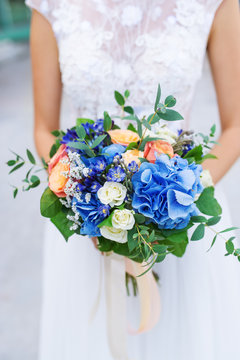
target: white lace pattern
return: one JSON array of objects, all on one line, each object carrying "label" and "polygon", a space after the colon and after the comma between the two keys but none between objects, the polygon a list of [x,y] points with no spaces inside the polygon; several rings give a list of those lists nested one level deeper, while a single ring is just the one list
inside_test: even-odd
[{"label": "white lace pattern", "polygon": [[110,109],[114,112],[116,108],[112,108],[114,90],[123,91],[130,88],[131,94],[131,102],[137,106],[149,108],[153,104],[157,86],[160,81],[163,89],[163,96],[171,94],[176,96],[178,100],[178,109],[187,119],[196,84],[201,75],[203,59],[205,54],[208,36],[215,12],[222,0],[91,0],[87,1],[79,0],[26,0],[27,4],[44,14],[52,25],[59,47],[59,58],[63,84],[65,91],[72,101],[77,114],[83,116],[101,116],[104,109]]}]

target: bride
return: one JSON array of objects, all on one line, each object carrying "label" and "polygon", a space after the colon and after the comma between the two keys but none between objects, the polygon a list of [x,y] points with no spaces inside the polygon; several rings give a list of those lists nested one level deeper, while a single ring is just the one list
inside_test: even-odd
[{"label": "bride", "polygon": [[[114,90],[123,91],[127,89],[131,90],[131,99],[138,112],[147,113],[154,100],[157,84],[161,83],[162,89],[167,95],[174,94],[178,100],[178,109],[185,119],[184,126],[188,126],[189,113],[196,85],[201,75],[204,57],[207,49],[217,94],[222,130],[219,140],[220,146],[215,145],[213,152],[219,160],[207,160],[203,165],[210,171],[217,186],[217,196],[223,207],[223,222],[218,226],[222,229],[230,226],[229,214],[220,181],[240,154],[240,29],[238,0],[26,0],[27,5],[33,8],[31,31],[31,46],[35,115],[35,140],[38,153],[47,160],[53,137],[50,132],[59,127],[62,88],[72,102],[72,113],[68,115],[68,126],[73,125],[76,117],[101,117],[104,108],[113,113],[117,110],[112,107]],[[192,243],[183,259],[171,257],[155,268],[159,275],[162,310],[160,321],[156,327],[146,334],[128,337],[129,358],[137,360],[239,360],[240,300],[240,266],[236,259],[224,256],[224,242],[219,241],[211,252],[205,253],[213,237],[209,233],[203,242]],[[67,244],[54,228],[48,223],[45,239],[45,252],[42,327],[41,331],[40,360],[127,360],[112,357],[108,346],[106,324],[107,309],[103,294],[93,323],[89,324],[89,316],[98,292],[100,267],[103,258],[87,237],[72,237]],[[128,313],[131,318],[137,311],[137,301],[128,298]],[[206,112],[206,120],[212,125]]]}]

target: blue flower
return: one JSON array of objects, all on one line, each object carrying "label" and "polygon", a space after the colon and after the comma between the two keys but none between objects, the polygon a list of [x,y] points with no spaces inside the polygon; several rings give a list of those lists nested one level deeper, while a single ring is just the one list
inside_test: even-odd
[{"label": "blue flower", "polygon": [[109,181],[120,182],[124,180],[126,176],[125,172],[122,167],[118,166],[117,166],[113,168],[110,168],[107,174],[107,180]]},{"label": "blue flower", "polygon": [[107,163],[108,164],[112,163],[113,159],[116,155],[120,155],[125,152],[126,148],[126,147],[119,144],[112,144],[108,146],[103,148],[102,151],[104,157]]},{"label": "blue flower", "polygon": [[67,129],[67,132],[63,137],[61,141],[62,144],[66,144],[73,141],[77,140],[78,138],[77,134],[75,130]]},{"label": "blue flower", "polygon": [[97,160],[94,166],[95,166],[95,170],[98,172],[100,172],[104,171],[107,165],[105,160],[104,159],[100,159],[98,160]]},{"label": "blue flower", "polygon": [[76,208],[80,215],[83,222],[80,232],[82,235],[95,236],[100,236],[100,231],[97,225],[102,222],[104,218],[108,216],[110,208],[108,205],[104,206],[98,199],[96,194],[83,193],[80,201],[73,197],[73,203],[76,207]]},{"label": "blue flower", "polygon": [[76,189],[77,192],[83,192],[81,191],[85,190],[86,187],[82,184],[80,183],[78,183],[75,189]]},{"label": "blue flower", "polygon": [[100,188],[101,187],[103,186],[98,182],[97,181],[93,181],[90,187],[90,191],[93,193],[96,193]]},{"label": "blue flower", "polygon": [[98,134],[104,132],[104,124],[103,126],[104,120],[102,119],[98,119],[93,125],[93,130]]},{"label": "blue flower", "polygon": [[134,161],[132,161],[132,162],[128,164],[128,168],[130,172],[135,173],[138,171],[138,166],[136,162]]},{"label": "blue flower", "polygon": [[154,164],[144,162],[140,167],[138,172],[133,175],[132,179],[134,191],[132,205],[137,212],[141,213],[157,224],[160,229],[181,229],[187,226],[192,216],[198,213],[196,206],[194,202],[195,195],[203,190],[200,180],[200,175],[203,167],[194,163],[189,165],[187,160],[177,156],[171,159],[166,155],[160,155]]}]

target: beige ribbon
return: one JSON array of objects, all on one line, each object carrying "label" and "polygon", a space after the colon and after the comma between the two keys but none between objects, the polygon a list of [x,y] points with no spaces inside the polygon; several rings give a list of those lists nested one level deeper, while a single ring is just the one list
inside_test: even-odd
[{"label": "beige ribbon", "polygon": [[140,316],[140,323],[138,329],[133,330],[131,326],[128,326],[128,331],[132,334],[140,334],[153,328],[158,321],[160,314],[160,296],[156,282],[151,271],[140,277],[138,277],[144,270],[143,264],[137,263],[116,254],[111,254],[104,257],[105,286],[107,322],[107,329],[110,349],[113,356],[114,360],[129,360],[127,353],[127,338],[126,299],[125,276],[126,271],[131,275],[135,277],[137,282],[141,307]]}]

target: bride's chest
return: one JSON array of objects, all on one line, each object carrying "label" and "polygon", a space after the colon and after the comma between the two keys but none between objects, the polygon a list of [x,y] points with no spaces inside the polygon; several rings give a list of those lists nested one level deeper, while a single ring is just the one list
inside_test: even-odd
[{"label": "bride's chest", "polygon": [[201,69],[207,41],[209,15],[204,4],[196,0],[144,0],[140,1],[98,0],[92,0],[87,2],[77,1],[68,2],[68,8],[63,0],[54,13],[53,29],[58,39],[59,57],[63,83],[66,91],[74,101],[76,107],[81,107],[85,104],[90,102],[94,95],[101,99],[106,105],[111,102],[108,98],[114,89],[123,90],[128,87],[137,98],[132,100],[147,103],[152,100],[155,90],[155,84],[160,82],[167,92],[174,92],[178,97],[191,91],[201,74]]}]

